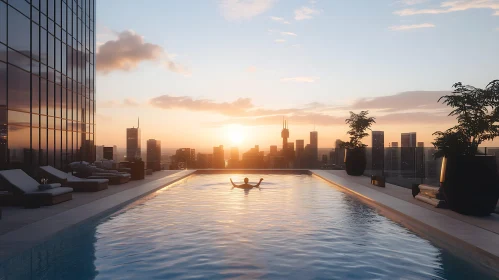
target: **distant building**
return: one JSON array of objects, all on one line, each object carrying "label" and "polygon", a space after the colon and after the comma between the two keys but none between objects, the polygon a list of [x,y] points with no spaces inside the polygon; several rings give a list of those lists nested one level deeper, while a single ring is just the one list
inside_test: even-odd
[{"label": "distant building", "polygon": [[278,152],[278,147],[275,145],[271,145],[270,148],[270,156],[277,156]]},{"label": "distant building", "polygon": [[127,161],[132,161],[136,159],[141,157],[141,134],[139,126],[136,128],[127,128],[126,132],[127,142],[126,151],[126,155]]},{"label": "distant building", "polygon": [[401,176],[409,178],[416,178],[416,143],[417,145],[416,138],[416,132],[411,132],[409,133],[401,133],[401,163],[400,167],[401,171]]},{"label": "distant building", "polygon": [[288,141],[287,146],[288,151],[293,152],[294,152],[294,142],[289,142]]},{"label": "distant building", "polygon": [[213,155],[211,154],[206,154],[198,153],[197,156],[197,168],[202,169],[206,169],[213,168]]},{"label": "distant building", "polygon": [[391,147],[396,147],[394,148],[399,147],[398,142],[391,142]]},{"label": "distant building", "polygon": [[180,148],[182,149],[177,149],[175,155],[172,156],[170,169],[196,168],[195,163],[195,162],[192,158],[192,150],[194,150],[195,149],[185,148]]},{"label": "distant building", "polygon": [[297,158],[301,156],[301,155],[304,151],[305,144],[304,146],[304,140],[296,140],[296,156]]},{"label": "distant building", "polygon": [[230,157],[228,163],[228,168],[239,168],[239,151],[237,147],[232,147],[230,153]]},{"label": "distant building", "polygon": [[322,164],[327,164],[328,163],[328,159],[327,155],[322,155]]},{"label": "distant building", "polygon": [[146,154],[147,161],[147,165],[146,165],[148,169],[152,169],[153,171],[157,171],[161,170],[161,140],[150,139],[148,140],[147,141],[147,156]]},{"label": "distant building", "polygon": [[112,161],[118,162],[118,157],[117,146],[113,145],[115,146],[109,147],[103,147],[103,159],[110,160],[114,160]]},{"label": "distant building", "polygon": [[401,147],[416,147],[416,132],[412,132],[408,133],[402,133],[401,136]]},{"label": "distant building", "polygon": [[225,162],[224,147],[221,145],[217,147],[213,147],[213,168],[220,169],[226,168],[225,167]]},{"label": "distant building", "polygon": [[384,153],[385,155],[384,146],[384,132],[382,131],[372,131],[372,157],[371,162],[372,162],[371,166],[373,171],[383,171],[384,169]]},{"label": "distant building", "polygon": [[259,150],[259,146],[255,144],[255,147],[244,153],[243,152],[241,164],[243,168],[250,168],[261,169],[265,168],[263,150],[261,153]]},{"label": "distant building", "polygon": [[424,147],[424,142],[417,142],[417,147],[425,148]]},{"label": "distant building", "polygon": [[318,157],[318,133],[317,131],[313,131],[311,132],[310,133],[310,146],[312,150],[313,156],[317,161]]},{"label": "distant building", "polygon": [[100,161],[104,159],[104,146],[102,145],[98,146],[96,146],[96,155],[95,157],[96,161]]}]

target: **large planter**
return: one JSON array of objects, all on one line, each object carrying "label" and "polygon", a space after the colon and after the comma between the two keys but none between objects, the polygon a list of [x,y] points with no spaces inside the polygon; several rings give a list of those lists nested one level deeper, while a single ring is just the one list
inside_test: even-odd
[{"label": "large planter", "polygon": [[366,168],[366,155],[365,148],[354,148],[352,149],[345,149],[345,169],[348,175],[355,176],[362,176]]},{"label": "large planter", "polygon": [[454,156],[443,159],[441,173],[441,184],[446,202],[450,209],[462,214],[480,216],[485,216],[495,211],[499,196],[499,180],[495,156],[478,155],[476,156]]}]

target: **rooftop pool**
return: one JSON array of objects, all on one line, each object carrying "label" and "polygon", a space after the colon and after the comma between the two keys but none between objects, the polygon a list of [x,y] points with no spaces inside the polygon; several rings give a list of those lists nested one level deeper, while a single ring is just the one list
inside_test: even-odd
[{"label": "rooftop pool", "polygon": [[263,176],[262,189],[249,190],[231,189],[230,178],[236,183],[243,182],[244,174],[218,174],[214,175],[194,175],[144,197],[113,212],[68,229],[26,253],[0,265],[0,279],[220,279],[231,278],[256,279],[495,279],[480,268],[441,248],[378,213],[375,209],[326,182],[310,175],[285,175],[251,174],[247,176],[254,185]]}]

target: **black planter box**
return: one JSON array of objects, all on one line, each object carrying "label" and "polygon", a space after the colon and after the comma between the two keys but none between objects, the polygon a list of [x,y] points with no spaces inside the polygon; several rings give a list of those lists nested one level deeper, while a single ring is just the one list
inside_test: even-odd
[{"label": "black planter box", "polygon": [[443,176],[441,179],[441,184],[444,196],[449,208],[459,213],[468,215],[485,216],[491,214],[495,210],[499,197],[499,179],[495,156],[477,155],[479,156],[455,156],[444,159],[442,164]]}]

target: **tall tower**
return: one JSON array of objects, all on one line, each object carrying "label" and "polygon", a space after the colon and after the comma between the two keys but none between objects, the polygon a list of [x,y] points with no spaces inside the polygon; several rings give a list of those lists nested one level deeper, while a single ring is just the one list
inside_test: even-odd
[{"label": "tall tower", "polygon": [[281,136],[283,139],[283,143],[282,148],[284,153],[286,151],[288,146],[289,130],[287,125],[287,121],[283,120],[283,128],[281,132]]}]

